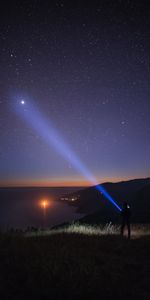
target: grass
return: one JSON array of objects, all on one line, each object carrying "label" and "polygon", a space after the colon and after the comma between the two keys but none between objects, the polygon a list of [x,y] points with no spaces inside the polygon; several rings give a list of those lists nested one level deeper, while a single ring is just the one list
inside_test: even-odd
[{"label": "grass", "polygon": [[133,226],[132,231],[132,238],[129,242],[126,238],[121,238],[119,234],[119,227],[109,224],[105,227],[87,226],[77,224],[73,224],[67,228],[42,232],[11,235],[7,233],[1,234],[0,239],[0,299],[5,300],[13,299],[17,300],[32,299],[36,300],[41,299],[82,299],[84,296],[87,299],[135,299],[150,299],[150,282],[149,278],[150,264],[150,259],[149,255],[150,251],[150,228],[142,226]]},{"label": "grass", "polygon": [[[61,234],[79,234],[86,235],[90,236],[90,235],[94,236],[113,235],[120,235],[120,225],[113,225],[111,222],[105,225],[99,225],[101,226],[93,225],[81,224],[77,222],[75,222],[68,226],[69,225],[61,227],[63,228],[48,230],[50,229],[44,230],[40,230],[33,232],[28,232],[27,231],[26,236],[44,236],[48,235],[48,236],[52,235]],[[132,239],[138,238],[142,236],[149,235],[150,235],[150,225],[144,225],[140,224],[140,225],[135,224],[131,226],[131,229]],[[127,231],[125,228],[125,236],[127,236]]]}]

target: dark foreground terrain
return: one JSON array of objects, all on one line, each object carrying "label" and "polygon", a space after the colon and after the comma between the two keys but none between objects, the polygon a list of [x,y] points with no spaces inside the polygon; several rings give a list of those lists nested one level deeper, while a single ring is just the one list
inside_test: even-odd
[{"label": "dark foreground terrain", "polygon": [[53,234],[42,236],[30,236],[3,234],[0,235],[0,299],[5,300],[13,299],[18,300],[31,299],[35,300],[40,299],[106,299],[150,299],[150,235],[136,236],[129,241],[125,238],[121,238],[118,234],[106,235],[88,235],[77,233],[54,232]]}]

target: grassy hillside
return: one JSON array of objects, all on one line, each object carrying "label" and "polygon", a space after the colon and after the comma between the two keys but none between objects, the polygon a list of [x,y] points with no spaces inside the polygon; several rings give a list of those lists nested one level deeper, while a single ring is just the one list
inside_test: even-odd
[{"label": "grassy hillside", "polygon": [[149,231],[146,231],[142,228],[134,228],[133,237],[129,242],[126,238],[121,238],[118,234],[118,229],[114,227],[107,227],[106,229],[80,226],[64,230],[52,231],[45,233],[34,235],[14,235],[4,234],[0,236],[0,299],[6,300],[43,299],[84,299],[109,299],[149,299],[150,295],[150,285],[149,278],[150,260],[149,256],[150,250],[150,240]]}]

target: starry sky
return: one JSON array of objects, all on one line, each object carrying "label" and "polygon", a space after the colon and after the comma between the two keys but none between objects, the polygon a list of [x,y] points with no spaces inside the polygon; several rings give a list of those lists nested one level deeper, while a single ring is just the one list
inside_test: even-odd
[{"label": "starry sky", "polygon": [[[15,112],[16,105],[20,106],[26,104],[34,106],[41,114],[43,122],[50,122],[48,126],[52,126],[83,163],[94,175],[99,182],[120,180],[150,176],[150,41],[150,9],[147,1],[131,1],[127,0],[103,1],[74,1],[46,1],[35,0],[31,1],[12,1],[1,4],[0,15],[0,152],[0,186],[15,185],[59,186],[68,185],[88,185],[87,180],[70,162],[63,158],[54,146],[49,144],[39,130],[40,120],[36,129]],[[33,108],[29,115],[34,117]]]}]

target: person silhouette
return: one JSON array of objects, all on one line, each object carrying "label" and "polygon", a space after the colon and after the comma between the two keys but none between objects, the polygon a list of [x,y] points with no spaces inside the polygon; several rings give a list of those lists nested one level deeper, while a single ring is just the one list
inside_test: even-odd
[{"label": "person silhouette", "polygon": [[128,234],[128,239],[130,239],[131,235],[130,223],[131,211],[130,207],[127,202],[124,202],[123,205],[123,207],[121,211],[122,221],[121,230],[121,234],[123,237],[124,233],[125,226],[127,226]]}]

